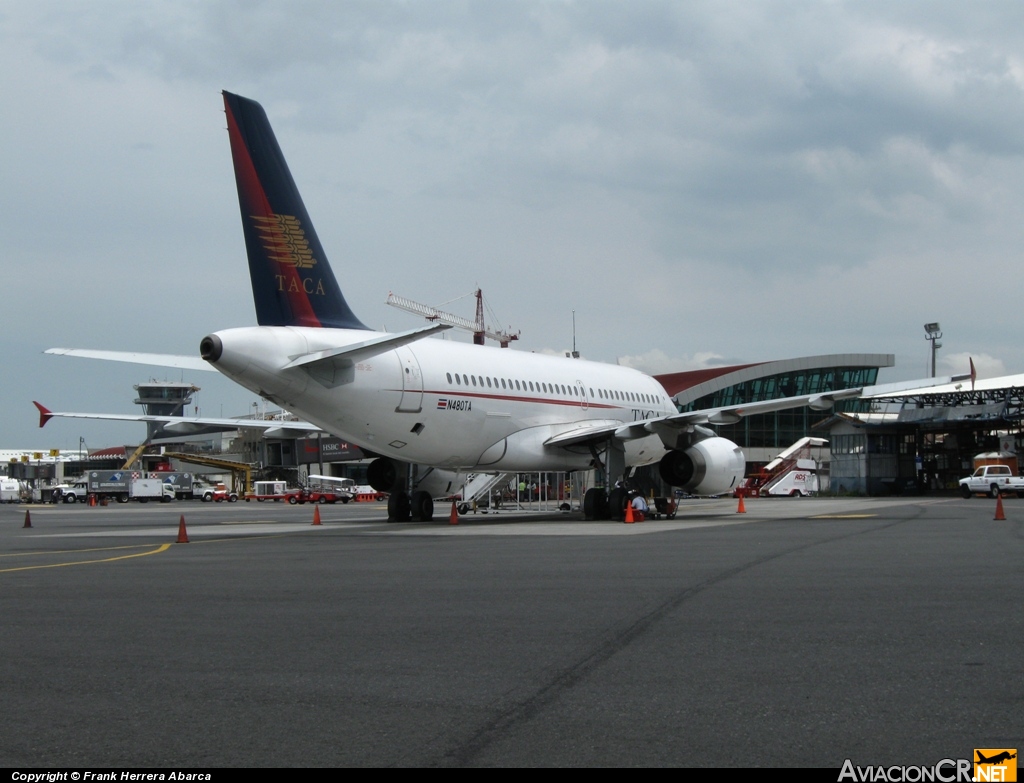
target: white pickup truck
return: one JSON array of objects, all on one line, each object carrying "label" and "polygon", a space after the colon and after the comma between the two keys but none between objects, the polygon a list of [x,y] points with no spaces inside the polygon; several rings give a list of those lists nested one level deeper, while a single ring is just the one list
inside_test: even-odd
[{"label": "white pickup truck", "polygon": [[1018,497],[1024,497],[1024,478],[1013,475],[1008,465],[985,465],[977,468],[971,476],[964,478],[959,481],[961,492],[964,498],[970,498],[973,494],[983,493],[993,498],[1006,493],[1015,492]]}]

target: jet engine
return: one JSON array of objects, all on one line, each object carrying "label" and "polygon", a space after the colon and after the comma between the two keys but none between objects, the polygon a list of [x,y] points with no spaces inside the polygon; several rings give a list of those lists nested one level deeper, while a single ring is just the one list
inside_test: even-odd
[{"label": "jet engine", "polygon": [[671,450],[659,462],[659,472],[664,482],[698,495],[711,495],[729,492],[737,487],[745,473],[745,457],[739,446],[725,438],[715,436],[701,440],[687,448]]},{"label": "jet engine", "polygon": [[394,461],[388,458],[377,458],[370,463],[367,470],[367,481],[372,488],[378,492],[390,492],[394,489],[398,475],[398,467]]}]

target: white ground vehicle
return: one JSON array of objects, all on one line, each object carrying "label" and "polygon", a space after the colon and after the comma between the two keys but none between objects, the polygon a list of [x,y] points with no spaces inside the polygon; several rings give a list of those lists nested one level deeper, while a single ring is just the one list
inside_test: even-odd
[{"label": "white ground vehicle", "polygon": [[959,481],[961,492],[964,498],[970,498],[973,494],[984,493],[993,498],[1005,493],[1014,492],[1020,497],[1024,497],[1024,478],[1013,475],[1009,465],[984,465],[977,468],[971,476],[964,478]]},{"label": "white ground vehicle", "polygon": [[145,478],[137,472],[125,470],[111,471],[95,471],[88,474],[88,491],[100,501],[112,499],[122,503],[134,500],[141,502],[155,501],[166,502],[174,500],[176,496],[173,485],[165,484],[160,478]]},{"label": "white ground vehicle", "polygon": [[0,479],[0,502],[7,503],[16,503],[21,500],[22,492],[22,486],[20,480],[4,477]]},{"label": "white ground vehicle", "polygon": [[52,491],[52,499],[54,503],[60,501],[66,503],[85,502],[88,494],[88,482],[83,478],[55,486]]}]

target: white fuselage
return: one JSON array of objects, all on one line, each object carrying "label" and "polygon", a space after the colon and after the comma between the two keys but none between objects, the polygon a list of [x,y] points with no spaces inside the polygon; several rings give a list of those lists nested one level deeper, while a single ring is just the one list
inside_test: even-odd
[{"label": "white fuselage", "polygon": [[[224,350],[213,365],[231,379],[331,433],[372,452],[401,460],[445,468],[495,471],[574,470],[590,467],[594,457],[589,447],[544,447],[545,440],[573,429],[598,424],[623,424],[673,414],[676,409],[660,383],[637,370],[599,363],[426,338],[352,362],[337,360],[333,366],[283,368],[296,357],[360,343],[382,335],[372,331],[293,327],[248,327],[217,332]],[[626,442],[627,465],[651,464],[666,453],[659,438],[652,436]]]}]

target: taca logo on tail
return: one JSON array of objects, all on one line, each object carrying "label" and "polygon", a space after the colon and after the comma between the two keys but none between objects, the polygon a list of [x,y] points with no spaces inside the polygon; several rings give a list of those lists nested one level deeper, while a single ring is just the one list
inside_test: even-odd
[{"label": "taca logo on tail", "polygon": [[332,272],[263,108],[256,102],[225,91],[223,95],[258,324],[265,326],[303,326],[368,330],[348,306]]}]

